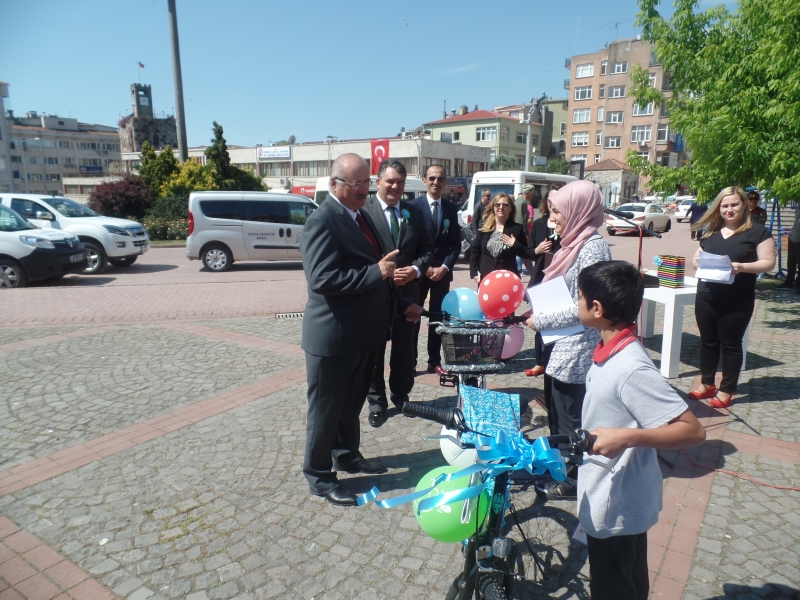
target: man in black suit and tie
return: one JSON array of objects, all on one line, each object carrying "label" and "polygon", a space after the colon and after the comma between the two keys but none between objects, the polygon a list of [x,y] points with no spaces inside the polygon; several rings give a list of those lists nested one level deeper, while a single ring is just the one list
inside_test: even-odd
[{"label": "man in black suit and tie", "polygon": [[393,278],[397,251],[388,251],[380,246],[377,226],[363,208],[370,186],[369,168],[365,160],[354,154],[345,154],[334,161],[331,170],[329,195],[304,224],[301,248],[308,291],[308,299],[303,318],[302,347],[305,352],[308,388],[308,410],[305,456],[303,470],[312,494],[325,497],[330,503],[347,506],[356,504],[356,496],[340,484],[333,469],[372,474],[384,473],[387,469],[376,461],[367,461],[360,452],[360,413],[367,394],[378,351],[390,336],[395,311],[399,311],[412,320],[418,320],[422,309],[400,294]]},{"label": "man in black suit and tie", "polygon": [[[429,310],[440,311],[443,299],[449,291],[450,283],[453,279],[452,271],[460,253],[461,243],[461,232],[458,220],[457,207],[451,203],[443,201],[441,197],[445,187],[446,173],[441,165],[429,165],[425,170],[424,179],[428,192],[426,196],[413,199],[410,204],[419,208],[422,212],[434,240],[434,257],[420,284],[420,306],[424,303],[430,292]],[[446,373],[441,365],[441,336],[435,332],[436,326],[429,325],[427,348],[428,353],[427,372]],[[418,339],[419,323],[416,329]]]},{"label": "man in black suit and tie", "polygon": [[[393,277],[402,295],[419,305],[419,282],[422,275],[427,269],[433,254],[433,244],[430,232],[419,209],[402,200],[407,172],[403,163],[393,158],[383,161],[378,171],[377,194],[367,200],[364,210],[369,214],[375,224],[384,247],[399,252],[395,257],[396,266]],[[393,403],[400,411],[414,385],[416,325],[397,316],[392,330],[390,364],[389,387]],[[368,395],[369,403],[369,423],[374,427],[379,427],[386,421],[388,405],[384,377],[384,358],[386,343],[377,354],[373,378]]]}]

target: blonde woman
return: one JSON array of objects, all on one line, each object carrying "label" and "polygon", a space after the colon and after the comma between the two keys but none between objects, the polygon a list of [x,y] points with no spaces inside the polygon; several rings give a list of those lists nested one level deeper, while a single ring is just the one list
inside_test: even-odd
[{"label": "blonde woman", "polygon": [[483,222],[479,228],[471,248],[470,275],[476,283],[480,283],[483,277],[496,270],[507,270],[519,275],[516,260],[517,256],[528,258],[533,258],[533,251],[527,252],[527,238],[524,225],[515,221],[516,211],[513,199],[506,194],[500,193],[491,200],[484,211]]},{"label": "blonde woman", "polygon": [[[771,270],[775,264],[775,243],[771,233],[762,225],[751,221],[746,192],[741,188],[734,186],[721,190],[707,212],[691,226],[694,231],[706,231],[699,237],[700,245],[691,262],[696,269],[700,251],[729,256],[735,278],[731,284],[702,281],[698,283],[695,310],[701,341],[701,380],[688,395],[693,401],[711,397],[710,405],[715,408],[729,407],[736,389],[743,360],[742,339],[753,312],[755,300],[755,286],[757,275]],[[722,379],[718,390],[715,385],[715,374],[721,356],[722,358]]]}]

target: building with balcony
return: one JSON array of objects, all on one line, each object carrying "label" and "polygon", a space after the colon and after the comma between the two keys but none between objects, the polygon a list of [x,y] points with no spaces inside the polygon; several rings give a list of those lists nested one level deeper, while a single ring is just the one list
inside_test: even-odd
[{"label": "building with balcony", "polygon": [[573,56],[565,60],[565,67],[570,70],[570,79],[565,82],[565,88],[569,89],[569,110],[566,135],[566,157],[571,160],[583,160],[587,166],[609,159],[624,163],[629,149],[650,161],[667,166],[676,166],[682,163],[683,156],[675,149],[675,137],[669,126],[669,117],[664,106],[639,106],[631,95],[632,81],[630,74],[633,65],[639,65],[648,71],[652,87],[660,88],[667,96],[671,95],[669,77],[652,53],[652,45],[638,37],[614,42],[598,52]]}]

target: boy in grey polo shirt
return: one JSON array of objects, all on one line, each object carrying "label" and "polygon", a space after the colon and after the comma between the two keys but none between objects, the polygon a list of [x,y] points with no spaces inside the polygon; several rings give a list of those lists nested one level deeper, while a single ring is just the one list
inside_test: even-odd
[{"label": "boy in grey polo shirt", "polygon": [[578,276],[579,295],[578,314],[584,326],[598,329],[602,339],[594,352],[592,365],[587,374],[586,391],[582,412],[582,426],[596,436],[591,453],[605,457],[615,473],[591,463],[582,466],[578,484],[578,514],[581,525],[588,535],[591,600],[646,600],[649,592],[646,533],[657,521],[662,505],[662,478],[655,449],[677,449],[702,443],[705,438],[704,428],[655,367],[641,344],[637,341],[635,321],[643,298],[643,280],[637,269],[625,261],[607,261],[588,266]]}]

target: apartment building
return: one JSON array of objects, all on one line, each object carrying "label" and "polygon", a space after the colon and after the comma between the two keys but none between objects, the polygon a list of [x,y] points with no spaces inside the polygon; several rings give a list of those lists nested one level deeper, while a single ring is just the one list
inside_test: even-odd
[{"label": "apartment building", "polygon": [[668,115],[664,106],[638,106],[631,94],[632,85],[631,72],[633,65],[639,65],[648,71],[651,85],[660,89],[667,95],[671,94],[669,77],[652,53],[652,45],[638,37],[614,42],[598,52],[573,56],[565,60],[565,67],[570,70],[570,78],[564,82],[564,88],[569,90],[569,110],[566,131],[566,157],[571,160],[583,160],[588,166],[609,158],[624,163],[629,149],[650,161],[667,166],[679,166],[682,162],[683,156],[676,150],[674,133],[670,131]]},{"label": "apartment building", "polygon": [[9,137],[7,130],[5,115],[4,98],[8,98],[8,84],[4,82],[0,81],[0,192],[8,192],[12,191],[12,172],[10,168]]}]

